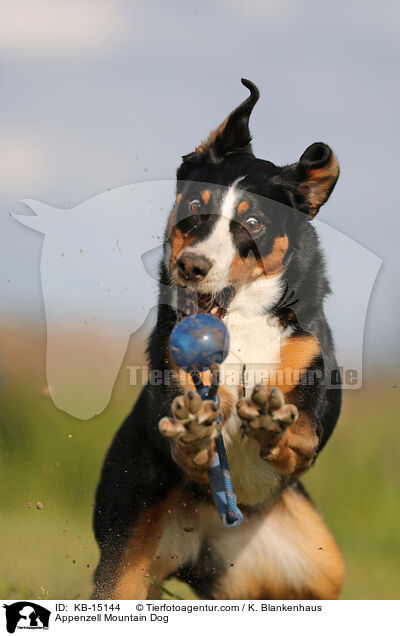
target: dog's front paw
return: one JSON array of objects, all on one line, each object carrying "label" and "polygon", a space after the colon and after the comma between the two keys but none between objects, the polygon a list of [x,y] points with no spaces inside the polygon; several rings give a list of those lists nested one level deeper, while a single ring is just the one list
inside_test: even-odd
[{"label": "dog's front paw", "polygon": [[277,450],[277,446],[288,427],[298,419],[298,411],[295,405],[285,403],[283,393],[277,388],[259,384],[254,387],[252,394],[250,398],[241,398],[237,404],[237,412],[242,421],[242,426],[243,434],[253,438],[260,443],[260,454],[263,459],[270,460],[274,460]]},{"label": "dog's front paw", "polygon": [[[180,465],[184,455],[186,464],[192,462],[199,467],[204,466],[212,459],[211,442],[218,434],[221,426],[217,421],[219,413],[217,405],[211,400],[203,400],[199,394],[192,390],[186,390],[183,395],[176,397],[172,404],[172,418],[164,417],[159,421],[159,429],[162,435],[174,441],[176,445],[174,455]],[[182,467],[186,469],[188,465]]]}]

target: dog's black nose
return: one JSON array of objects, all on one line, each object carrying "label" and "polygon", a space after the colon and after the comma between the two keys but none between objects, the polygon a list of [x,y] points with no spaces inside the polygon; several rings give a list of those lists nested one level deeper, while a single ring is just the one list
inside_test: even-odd
[{"label": "dog's black nose", "polygon": [[212,264],[205,256],[203,256],[188,252],[184,252],[177,261],[177,265],[181,276],[186,280],[191,281],[201,280],[206,276],[210,269]]}]

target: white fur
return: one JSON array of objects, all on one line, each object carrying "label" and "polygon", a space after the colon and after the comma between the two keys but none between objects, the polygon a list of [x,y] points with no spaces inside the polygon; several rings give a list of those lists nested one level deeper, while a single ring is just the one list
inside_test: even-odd
[{"label": "white fur", "polygon": [[212,543],[213,547],[225,563],[233,562],[233,568],[228,567],[225,575],[218,585],[223,593],[231,589],[231,598],[247,598],[247,584],[250,577],[253,586],[259,585],[261,590],[267,577],[267,571],[274,582],[287,584],[296,589],[301,589],[313,574],[314,567],[307,555],[303,553],[294,542],[282,535],[282,530],[276,522],[273,513],[263,518],[247,520],[237,530],[217,533]]},{"label": "white fur", "polygon": [[282,293],[282,284],[280,275],[269,278],[261,278],[243,286],[231,301],[228,312],[230,314],[236,312],[244,316],[250,316],[263,314],[275,305]]},{"label": "white fur", "polygon": [[[168,515],[164,531],[155,556],[159,558],[170,560],[171,572],[187,564],[195,564],[198,560],[204,535],[202,527],[203,524],[199,524],[200,516],[196,513],[192,500],[189,506],[183,508],[183,501],[178,500],[176,504],[171,510]],[[185,530],[185,527],[193,530],[189,532]]]},{"label": "white fur", "polygon": [[[230,333],[230,353],[221,367],[221,374],[225,388],[229,390],[234,397],[235,401],[239,398],[242,379],[242,373],[245,367],[247,383],[245,387],[245,395],[249,395],[254,384],[266,379],[261,374],[275,368],[280,363],[280,350],[290,330],[283,331],[277,318],[266,313],[277,301],[281,294],[281,280],[277,277],[255,281],[243,287],[232,301],[224,321]],[[259,457],[259,445],[255,441],[242,436],[240,420],[235,409],[224,425],[223,432],[232,478],[233,486],[239,502],[249,505],[257,504],[273,496],[279,485],[280,476],[267,462]]]},{"label": "white fur", "polygon": [[222,200],[220,215],[211,233],[205,240],[198,243],[194,246],[188,248],[185,252],[207,257],[213,265],[205,279],[195,285],[196,290],[200,293],[211,293],[222,290],[228,283],[228,277],[231,264],[236,252],[231,233],[229,229],[230,222],[234,215],[239,194],[236,188],[236,186],[243,176],[234,182],[227,190]]},{"label": "white fur", "polygon": [[[184,565],[193,565],[197,562],[202,545],[209,544],[211,549],[210,557],[216,561],[228,565],[225,576],[221,582],[222,587],[229,588],[229,578],[233,577],[233,592],[240,591],[240,583],[243,577],[243,586],[246,587],[246,577],[250,576],[253,582],[262,585],[265,580],[267,566],[269,572],[277,582],[285,582],[300,590],[313,572],[313,565],[307,555],[303,554],[291,537],[284,537],[280,523],[273,512],[269,515],[254,515],[250,518],[245,518],[242,525],[232,530],[227,530],[222,524],[215,508],[211,503],[200,503],[196,505],[190,500],[184,508],[185,495],[184,490],[168,516],[162,538],[156,554],[157,558],[163,559],[171,572]],[[233,568],[228,567],[233,562]]]}]

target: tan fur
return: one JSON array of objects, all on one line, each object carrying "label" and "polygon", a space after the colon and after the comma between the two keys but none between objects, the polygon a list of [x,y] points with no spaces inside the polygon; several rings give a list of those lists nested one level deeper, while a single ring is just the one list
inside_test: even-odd
[{"label": "tan fur", "polygon": [[309,335],[288,338],[282,347],[281,352],[281,361],[278,369],[275,370],[275,377],[272,383],[282,390],[285,396],[290,392],[299,381],[301,376],[301,372],[306,370],[311,366],[312,362],[320,353],[320,345],[316,337]]},{"label": "tan fur", "polygon": [[329,194],[339,175],[339,165],[337,159],[333,153],[332,156],[328,164],[322,168],[309,171],[309,176],[306,182],[300,187],[305,193],[310,203],[310,213],[313,218],[317,212],[320,206],[324,204]]},{"label": "tan fur", "polygon": [[259,265],[263,268],[265,277],[277,276],[282,271],[283,267],[283,260],[289,246],[288,236],[285,234],[284,236],[276,237],[273,246],[271,253],[259,261]]},{"label": "tan fur", "polygon": [[284,236],[275,238],[271,252],[263,258],[253,259],[255,258],[242,258],[237,254],[233,257],[228,276],[229,283],[235,283],[238,289],[242,286],[251,282],[261,277],[269,278],[277,276],[283,270],[283,260],[289,246],[288,238],[285,234]]},{"label": "tan fur", "polygon": [[208,205],[209,202],[211,197],[211,194],[209,190],[205,190],[201,193],[201,197],[205,205]]},{"label": "tan fur", "polygon": [[239,215],[243,214],[249,210],[250,209],[250,205],[246,200],[245,202],[244,200],[240,202],[237,207],[237,212]]},{"label": "tan fur", "polygon": [[221,125],[209,134],[209,137],[198,146],[196,147],[195,152],[199,153],[203,153],[207,151],[209,147],[213,145],[218,137],[222,137],[226,127],[231,115],[228,115]]},{"label": "tan fur", "polygon": [[171,244],[170,265],[171,272],[176,264],[179,258],[182,253],[187,247],[193,243],[194,237],[189,235],[188,233],[183,233],[176,225],[172,233],[170,243]]},{"label": "tan fur", "polygon": [[200,466],[195,464],[193,461],[193,450],[189,447],[183,447],[177,443],[171,442],[171,453],[174,460],[190,479],[200,484],[204,484],[208,483],[208,476],[207,469],[211,464],[213,460],[215,448],[215,441],[211,439],[208,451],[208,458],[206,462]]},{"label": "tan fur", "polygon": [[173,230],[176,225],[176,221],[177,213],[181,199],[182,199],[182,194],[178,194],[176,198],[175,204],[174,208],[169,217],[168,222],[167,233],[168,239],[170,238]]},{"label": "tan fur", "polygon": [[[311,464],[315,456],[318,444],[318,439],[315,428],[315,424],[304,411],[299,410],[299,419],[289,427],[280,439],[270,455],[269,460],[272,467],[289,479],[294,479],[300,476]],[[288,338],[281,350],[281,362],[271,383],[281,389],[288,403],[292,402],[290,393],[299,381],[303,372],[312,366],[312,362],[320,353],[320,346],[318,340],[313,336],[307,335]]]},{"label": "tan fur", "polygon": [[254,529],[248,528],[249,537],[241,552],[234,549],[234,538],[232,538],[232,548],[225,547],[224,556],[230,556],[234,565],[216,585],[215,596],[220,599],[338,599],[342,587],[345,571],[343,559],[333,537],[321,517],[306,498],[292,490],[285,491],[270,512],[265,512],[259,526],[254,523]]},{"label": "tan fur", "polygon": [[176,203],[174,209],[171,214],[168,223],[167,233],[168,237],[168,241],[171,248],[169,264],[171,272],[175,266],[178,259],[182,252],[194,241],[194,237],[187,233],[183,233],[176,224],[177,212],[183,195],[179,194],[176,199]]},{"label": "tan fur", "polygon": [[315,426],[308,416],[304,412],[300,411],[298,420],[288,428],[277,444],[269,454],[269,463],[275,470],[282,474],[288,479],[292,480],[298,478],[311,464],[315,456],[318,445],[318,437],[316,433]]}]

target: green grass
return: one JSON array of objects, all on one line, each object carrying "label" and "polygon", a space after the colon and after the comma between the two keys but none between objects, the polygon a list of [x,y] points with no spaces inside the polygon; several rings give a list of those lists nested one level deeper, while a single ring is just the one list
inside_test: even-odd
[{"label": "green grass", "polygon": [[[90,421],[78,421],[56,409],[50,401],[43,398],[33,381],[18,381],[15,376],[3,386],[0,410],[0,486],[1,527],[0,593],[3,598],[87,598],[90,593],[91,578],[99,556],[91,528],[94,493],[103,457],[114,433],[136,397],[135,388],[115,389],[110,405],[104,413]],[[342,598],[386,599],[399,598],[400,590],[399,566],[400,480],[398,453],[400,434],[396,413],[398,392],[390,387],[370,385],[359,391],[346,391],[343,414],[335,434],[304,481],[333,531],[344,554],[347,566],[347,577]],[[174,595],[184,598],[195,598],[190,588],[174,581],[164,584]],[[39,499],[44,509],[38,510],[35,504]]]},{"label": "green grass", "polygon": [[371,384],[358,391],[346,391],[343,413],[333,437],[304,481],[331,528],[344,554],[347,566],[347,574],[343,598],[384,599],[398,599],[400,595],[400,505],[400,482],[399,459],[400,433],[397,413],[398,403],[398,389],[377,387]]}]

